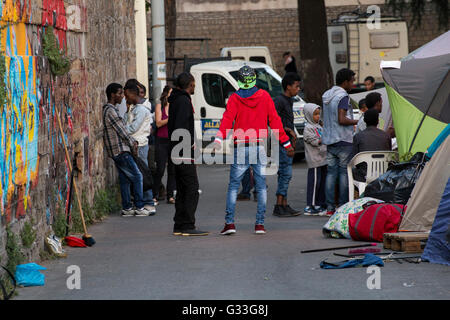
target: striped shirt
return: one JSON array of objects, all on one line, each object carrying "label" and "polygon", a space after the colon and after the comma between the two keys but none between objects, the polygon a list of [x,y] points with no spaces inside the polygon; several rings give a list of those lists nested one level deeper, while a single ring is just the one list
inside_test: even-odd
[{"label": "striped shirt", "polygon": [[109,103],[103,107],[103,136],[104,144],[106,148],[108,156],[113,158],[124,152],[131,152],[131,149],[136,141],[127,133],[123,120],[119,115],[117,107]]}]

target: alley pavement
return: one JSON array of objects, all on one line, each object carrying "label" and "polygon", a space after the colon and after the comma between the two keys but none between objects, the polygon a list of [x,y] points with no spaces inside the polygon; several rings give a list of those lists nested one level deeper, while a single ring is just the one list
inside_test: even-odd
[{"label": "alley pavement", "polygon": [[[347,253],[349,250],[331,251],[301,254],[301,250],[360,244],[346,239],[327,239],[322,234],[322,228],[328,217],[308,216],[281,218],[271,215],[275,203],[276,175],[268,177],[268,200],[265,226],[268,234],[258,235],[253,234],[256,210],[256,201],[238,202],[236,212],[236,235],[222,237],[219,233],[224,225],[225,206],[229,172],[229,166],[200,166],[198,170],[201,192],[197,213],[197,228],[212,232],[208,237],[184,237],[172,235],[174,206],[161,201],[155,216],[122,218],[119,214],[112,215],[103,222],[90,227],[89,231],[97,242],[92,248],[66,248],[69,257],[40,263],[45,268],[45,286],[37,287],[19,288],[15,300],[248,300],[291,300],[346,299],[383,300],[450,299],[450,268],[440,265],[425,263],[420,264],[388,262],[381,269],[381,289],[368,289],[367,282],[371,274],[367,273],[367,268],[355,268],[336,270],[324,270],[319,267],[320,262],[328,257],[330,261],[340,261],[339,257],[333,256],[333,252]],[[290,205],[298,210],[305,207],[307,167],[304,161],[295,163],[288,196]],[[79,266],[81,289],[69,289],[67,284],[69,276],[68,266]]]}]

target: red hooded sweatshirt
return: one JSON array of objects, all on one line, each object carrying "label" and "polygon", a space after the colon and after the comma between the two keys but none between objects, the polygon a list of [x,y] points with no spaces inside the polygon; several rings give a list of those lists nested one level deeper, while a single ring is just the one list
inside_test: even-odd
[{"label": "red hooded sweatshirt", "polygon": [[221,143],[227,136],[229,130],[233,128],[233,138],[236,143],[244,143],[260,141],[268,136],[268,122],[272,131],[279,130],[278,138],[281,144],[287,149],[291,147],[290,140],[284,130],[282,122],[276,110],[273,100],[267,91],[260,89],[249,98],[243,98],[235,93],[230,97],[220,125],[219,131],[216,136],[216,142]]}]

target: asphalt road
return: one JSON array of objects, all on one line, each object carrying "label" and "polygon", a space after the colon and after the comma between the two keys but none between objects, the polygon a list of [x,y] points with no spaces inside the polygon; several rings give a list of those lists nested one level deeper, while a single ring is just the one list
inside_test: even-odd
[{"label": "asphalt road", "polygon": [[[212,232],[208,237],[181,237],[172,235],[174,207],[165,203],[159,204],[156,216],[123,218],[118,215],[111,216],[102,223],[92,226],[89,231],[98,243],[90,248],[67,248],[68,258],[39,263],[45,267],[46,284],[42,287],[19,288],[15,300],[72,300],[162,300],[263,300],[268,299],[283,300],[350,299],[379,300],[402,299],[450,299],[450,267],[427,263],[416,264],[388,262],[380,269],[381,289],[368,290],[367,283],[369,276],[366,268],[331,270],[320,269],[319,262],[327,258],[333,261],[340,261],[329,252],[301,254],[300,250],[356,244],[352,241],[343,239],[325,239],[320,231],[328,218],[322,217],[301,216],[289,218],[272,217],[276,186],[276,176],[268,177],[268,202],[266,218],[267,235],[255,235],[253,231],[257,202],[238,202],[236,217],[237,234],[223,237],[219,233],[224,225],[224,213],[229,166],[201,166],[198,171],[202,192],[197,213],[197,227]],[[293,179],[290,186],[290,205],[299,209],[305,207],[306,177],[306,166],[304,162],[295,163]],[[69,290],[67,286],[68,267],[74,265],[79,266],[81,274],[81,289]],[[347,249],[336,252],[346,253]]]}]

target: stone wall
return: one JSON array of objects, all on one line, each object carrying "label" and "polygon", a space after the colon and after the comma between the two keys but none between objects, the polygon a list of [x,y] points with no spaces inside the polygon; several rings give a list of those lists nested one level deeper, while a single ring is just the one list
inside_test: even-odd
[{"label": "stone wall", "polygon": [[[210,38],[209,47],[210,56],[218,56],[221,48],[231,46],[252,46],[261,45],[269,47],[277,72],[282,74],[284,66],[282,55],[285,51],[291,51],[298,60],[299,54],[298,14],[295,1],[287,0],[276,3],[280,5],[278,9],[273,9],[274,2],[270,0],[239,1],[211,0],[178,0],[177,5],[177,37]],[[410,52],[445,32],[448,28],[439,30],[437,16],[432,10],[432,4],[427,4],[421,27],[416,30],[409,26],[409,46]],[[196,57],[200,56],[201,46],[199,42],[177,42],[174,56],[181,57],[185,54]],[[340,12],[357,10],[357,5],[335,6],[339,3],[349,3],[357,1],[326,1],[328,21],[336,18]],[[360,3],[373,3],[380,6],[382,16],[392,15],[391,11],[379,0],[364,1]],[[401,16],[409,23],[412,17],[410,12],[405,11]],[[366,12],[368,5],[361,5],[361,10]],[[253,6],[254,10],[247,9]],[[207,9],[211,11],[203,11]]]},{"label": "stone wall", "polygon": [[[2,25],[6,24],[1,33],[2,56],[6,56],[6,75],[7,103],[0,106],[0,210],[1,214],[0,231],[0,263],[6,265],[6,226],[19,236],[25,223],[31,223],[37,237],[31,248],[22,250],[28,261],[37,261],[43,248],[45,234],[50,231],[57,212],[64,212],[68,193],[70,176],[57,119],[58,111],[63,125],[63,134],[71,157],[77,154],[77,166],[80,170],[76,180],[87,201],[92,204],[94,193],[115,181],[115,171],[103,151],[101,109],[106,99],[105,88],[111,82],[123,83],[136,75],[135,44],[134,1],[87,0],[2,0],[0,9]],[[61,76],[52,75],[49,63],[43,52],[43,37],[52,25],[59,49],[65,52],[70,62],[70,72]]]}]

